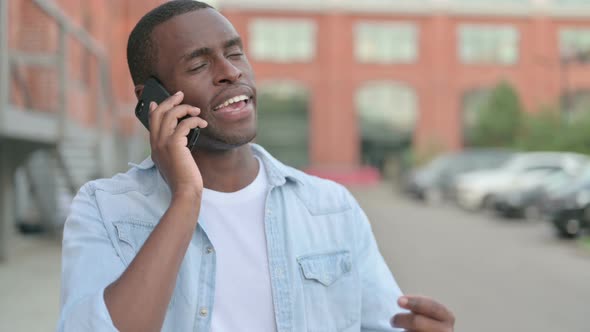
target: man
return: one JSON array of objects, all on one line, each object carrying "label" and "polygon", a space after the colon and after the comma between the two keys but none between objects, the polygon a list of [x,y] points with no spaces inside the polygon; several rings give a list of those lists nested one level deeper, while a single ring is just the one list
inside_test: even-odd
[{"label": "man", "polygon": [[[124,174],[85,184],[75,198],[64,229],[62,306],[59,331],[302,331],[392,331],[392,325],[412,331],[444,332],[453,330],[454,318],[445,307],[427,298],[409,296],[401,298],[401,292],[379,252],[365,214],[347,191],[337,184],[310,176],[280,163],[259,146],[249,143],[256,135],[256,92],[252,70],[244,53],[239,36],[229,21],[214,9],[198,1],[170,1],[145,15],[131,33],[128,45],[128,61],[137,97],[141,96],[144,81],[151,76],[156,76],[173,95],[159,105],[151,104],[149,117],[151,157]],[[189,130],[203,128],[194,153],[186,147]]]}]

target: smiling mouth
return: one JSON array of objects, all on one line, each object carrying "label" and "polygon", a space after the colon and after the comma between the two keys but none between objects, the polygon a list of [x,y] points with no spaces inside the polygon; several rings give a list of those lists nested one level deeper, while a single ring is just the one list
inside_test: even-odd
[{"label": "smiling mouth", "polygon": [[251,98],[245,95],[241,95],[230,98],[224,102],[217,106],[213,108],[213,111],[230,111],[240,109],[244,107],[250,100]]}]

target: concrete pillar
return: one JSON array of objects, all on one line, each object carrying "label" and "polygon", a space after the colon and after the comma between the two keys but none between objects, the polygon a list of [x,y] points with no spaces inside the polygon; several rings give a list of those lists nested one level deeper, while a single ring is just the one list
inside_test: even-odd
[{"label": "concrete pillar", "polygon": [[14,232],[14,163],[10,155],[10,148],[9,144],[5,142],[0,142],[0,262],[6,260],[8,256],[8,244],[9,238]]},{"label": "concrete pillar", "polygon": [[8,39],[8,1],[0,0],[0,137],[2,136],[2,132],[4,128],[4,116],[6,108],[7,108],[9,92],[9,72]]}]

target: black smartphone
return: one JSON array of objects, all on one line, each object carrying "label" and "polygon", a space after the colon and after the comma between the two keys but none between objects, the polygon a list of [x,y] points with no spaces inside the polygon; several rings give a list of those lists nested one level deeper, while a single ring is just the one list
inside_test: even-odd
[{"label": "black smartphone", "polygon": [[[145,128],[149,130],[149,104],[153,101],[159,104],[169,97],[171,96],[158,79],[152,76],[145,81],[143,91],[135,109],[135,113],[137,117],[141,122]],[[199,127],[191,130],[187,136],[188,140],[187,147],[192,151],[196,144],[200,131]],[[181,121],[191,116],[184,116],[180,121]]]}]

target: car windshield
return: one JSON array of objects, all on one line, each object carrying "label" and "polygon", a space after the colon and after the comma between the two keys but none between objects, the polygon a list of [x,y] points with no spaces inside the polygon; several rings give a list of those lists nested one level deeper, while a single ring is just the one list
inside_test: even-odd
[{"label": "car windshield", "polygon": [[521,155],[516,155],[511,158],[503,165],[502,169],[507,170],[518,170],[522,168],[524,164],[525,165],[527,159],[525,156]]},{"label": "car windshield", "polygon": [[480,157],[480,161],[485,164],[491,168],[494,168],[499,167],[506,164],[513,156],[511,153],[488,153],[490,154],[485,154]]},{"label": "car windshield", "polygon": [[450,174],[455,174],[481,169],[491,169],[501,167],[513,154],[509,152],[490,150],[492,151],[470,151],[459,154],[449,162],[448,168]]},{"label": "car windshield", "polygon": [[569,182],[572,178],[571,176],[570,176],[566,173],[562,171],[559,171],[555,173],[548,177],[545,186],[546,190],[551,191],[557,190],[559,188]]},{"label": "car windshield", "polygon": [[582,183],[586,183],[590,182],[590,166],[586,166],[584,170],[580,175],[577,180],[579,181],[576,181]]},{"label": "car windshield", "polygon": [[562,196],[571,193],[576,192],[580,188],[590,183],[590,166],[586,166],[582,172],[576,177],[568,177],[562,180],[564,182],[557,182],[547,187],[548,192],[552,192],[554,196]]},{"label": "car windshield", "polygon": [[447,168],[448,168],[452,161],[452,156],[448,154],[447,154],[440,156],[435,159],[428,164],[427,165],[423,170],[430,173],[438,173],[443,171]]},{"label": "car windshield", "polygon": [[533,154],[521,154],[515,156],[508,161],[502,168],[503,170],[516,172],[532,168],[538,168],[555,167],[559,164],[560,156],[557,154],[550,155],[550,154],[537,155]]}]

